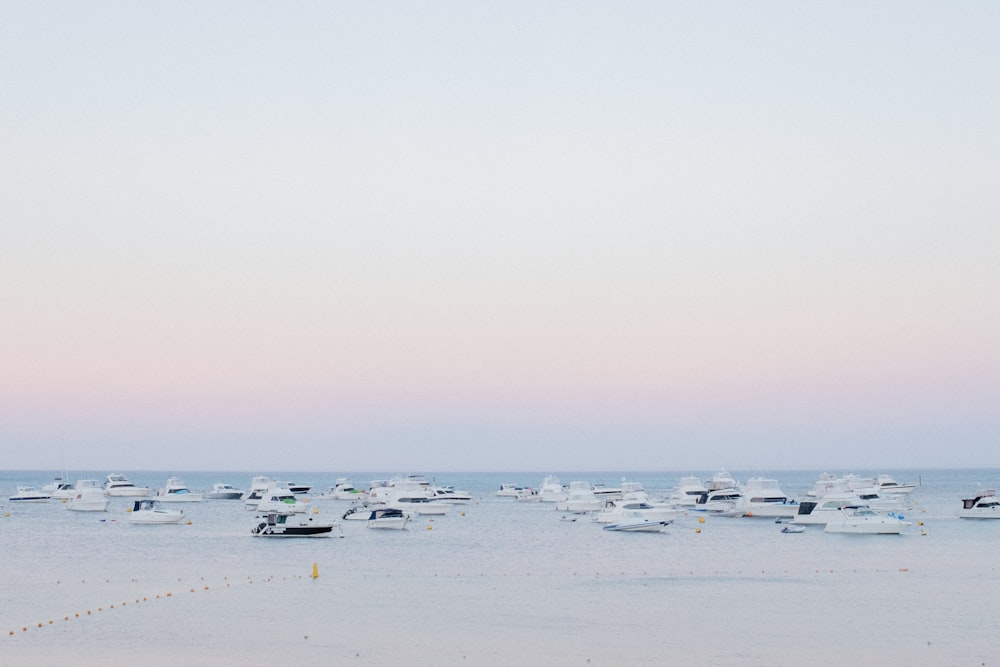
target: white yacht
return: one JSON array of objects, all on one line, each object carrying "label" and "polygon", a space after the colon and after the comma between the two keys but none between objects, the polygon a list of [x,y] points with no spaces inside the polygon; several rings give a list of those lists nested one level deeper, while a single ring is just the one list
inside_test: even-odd
[{"label": "white yacht", "polygon": [[907,494],[914,491],[916,485],[910,484],[903,484],[898,482],[887,474],[879,474],[876,480],[877,487],[885,494]]},{"label": "white yacht", "polygon": [[250,490],[245,493],[242,497],[245,503],[246,509],[255,509],[262,496],[274,482],[268,476],[254,476],[251,481]]},{"label": "white yacht", "polygon": [[353,501],[365,499],[368,495],[366,491],[356,488],[349,478],[339,478],[335,481],[335,485],[331,487],[325,492],[317,496],[322,499],[335,500],[344,500]]},{"label": "white yacht", "polygon": [[110,501],[101,484],[98,480],[85,479],[76,481],[74,489],[74,495],[68,499],[66,509],[74,511],[86,511],[103,512],[107,510]]},{"label": "white yacht", "polygon": [[160,489],[156,497],[162,502],[199,502],[203,500],[203,493],[199,492],[192,492],[179,477],[174,477],[168,478],[164,487]]},{"label": "white yacht", "polygon": [[178,524],[185,518],[182,510],[164,507],[158,500],[151,498],[143,499],[135,500],[127,518],[129,523],[144,524]]},{"label": "white yacht", "polygon": [[17,485],[15,494],[8,498],[9,501],[24,502],[47,502],[51,496],[44,492],[33,486]]},{"label": "white yacht", "polygon": [[694,506],[703,495],[707,494],[708,490],[700,478],[693,476],[685,476],[680,479],[679,485],[675,490],[670,497],[671,504],[687,507]]},{"label": "white yacht", "polygon": [[558,502],[565,499],[567,495],[566,489],[563,486],[558,477],[550,475],[544,478],[538,492],[538,497],[541,502]]},{"label": "white yacht", "polygon": [[367,520],[367,528],[390,529],[404,529],[409,521],[409,515],[397,508],[378,508],[371,511]]},{"label": "white yacht", "polygon": [[145,497],[150,495],[152,491],[150,488],[137,486],[131,482],[122,474],[112,473],[107,476],[104,488],[109,497]]},{"label": "white yacht", "polygon": [[590,483],[586,481],[572,481],[568,486],[565,499],[556,502],[556,509],[560,511],[566,511],[574,513],[583,513],[601,510],[607,502],[597,497]]},{"label": "white yacht", "polygon": [[894,513],[880,514],[865,506],[850,505],[841,508],[839,513],[829,519],[826,524],[824,531],[828,533],[869,534],[901,534],[904,528],[912,524]]},{"label": "white yacht", "polygon": [[272,483],[261,495],[260,499],[256,505],[256,511],[263,513],[275,512],[294,513],[305,513],[309,506],[307,500],[301,500],[282,483]]},{"label": "white yacht", "polygon": [[640,515],[652,521],[660,521],[671,522],[680,514],[679,510],[673,507],[651,504],[645,501],[623,500],[609,501],[603,509],[595,514],[593,520],[598,523],[618,523],[625,519]]},{"label": "white yacht", "polygon": [[793,524],[824,525],[829,521],[840,516],[840,511],[843,507],[858,505],[859,501],[857,496],[851,492],[830,494],[822,498],[816,498],[800,501],[797,514],[793,517]]},{"label": "white yacht", "polygon": [[452,486],[434,486],[432,489],[433,497],[430,499],[435,502],[443,502],[449,504],[466,504],[472,501],[472,496],[468,491],[462,490],[457,490]]},{"label": "white yacht", "polygon": [[602,529],[606,531],[623,532],[660,532],[669,525],[670,521],[657,521],[649,518],[640,512],[634,512],[625,515],[617,522],[604,525]]},{"label": "white yacht", "polygon": [[747,480],[746,484],[742,487],[743,495],[735,502],[735,508],[741,512],[743,516],[765,518],[795,517],[798,511],[798,503],[788,498],[781,488],[777,480],[759,477],[754,477]]},{"label": "white yacht", "polygon": [[498,490],[493,494],[498,497],[506,497],[515,498],[518,496],[518,492],[524,488],[514,483],[501,483]]},{"label": "white yacht", "polygon": [[216,500],[234,500],[242,498],[245,492],[227,483],[218,482],[213,484],[213,489],[204,495],[205,499]]},{"label": "white yacht", "polygon": [[70,499],[74,494],[74,484],[66,482],[60,477],[56,477],[53,482],[47,484],[42,487],[42,491],[49,494],[51,498],[60,499]]},{"label": "white yacht", "polygon": [[967,499],[963,499],[963,507],[958,514],[958,518],[979,519],[1000,519],[1000,499],[998,499],[994,490],[990,489],[979,492],[975,497]]}]

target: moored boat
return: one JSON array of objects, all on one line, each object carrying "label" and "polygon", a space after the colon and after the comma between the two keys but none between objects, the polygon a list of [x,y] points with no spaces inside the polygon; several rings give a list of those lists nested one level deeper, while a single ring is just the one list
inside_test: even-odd
[{"label": "moored boat", "polygon": [[887,514],[878,513],[866,506],[851,505],[840,508],[838,516],[830,518],[827,522],[824,531],[830,533],[863,534],[868,535],[877,534],[882,535],[889,534],[896,535],[901,534],[905,527],[911,525],[904,517],[891,512]]},{"label": "moored boat", "polygon": [[115,473],[107,475],[104,489],[108,496],[113,497],[145,497],[151,494],[152,490],[148,487],[140,487],[130,482],[123,474]]},{"label": "moored boat", "polygon": [[252,535],[259,537],[330,537],[334,524],[317,522],[311,517],[302,516],[281,512],[269,512],[257,518],[251,530]]},{"label": "moored boat", "polygon": [[367,523],[367,528],[390,529],[404,529],[409,519],[409,515],[397,508],[386,507],[382,508],[373,509],[370,514]]},{"label": "moored boat", "polygon": [[157,499],[163,502],[199,502],[203,500],[203,494],[199,492],[192,492],[179,477],[175,477],[168,478],[164,487],[160,489],[157,495]]},{"label": "moored boat", "polygon": [[142,498],[134,501],[133,506],[130,511],[127,519],[129,523],[144,524],[175,524],[180,522],[185,518],[182,510],[164,507],[158,500],[151,498]]},{"label": "moored boat", "polygon": [[614,532],[660,532],[669,525],[670,521],[663,520],[659,521],[649,519],[640,512],[634,512],[629,515],[624,516],[620,521],[602,526],[603,530]]},{"label": "moored boat", "polygon": [[9,501],[16,502],[46,502],[51,498],[50,494],[44,492],[33,486],[17,485],[15,493],[8,498]]},{"label": "moored boat", "polygon": [[102,486],[98,480],[85,479],[76,481],[73,496],[68,499],[66,509],[74,511],[82,511],[103,512],[107,510],[110,501]]},{"label": "moored boat", "polygon": [[213,489],[204,495],[205,499],[216,500],[234,500],[242,498],[244,491],[236,488],[229,484],[218,482],[213,484]]},{"label": "moored boat", "polygon": [[958,514],[958,518],[979,519],[1000,519],[1000,499],[998,499],[994,490],[990,489],[979,492],[975,497],[967,499],[962,499],[963,507]]}]

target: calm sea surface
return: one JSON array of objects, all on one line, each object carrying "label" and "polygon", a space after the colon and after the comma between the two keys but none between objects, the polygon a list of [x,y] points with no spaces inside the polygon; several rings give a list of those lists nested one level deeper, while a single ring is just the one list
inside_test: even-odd
[{"label": "calm sea surface", "polygon": [[[1000,521],[958,520],[961,499],[980,489],[1000,487],[1000,470],[851,470],[864,476],[887,471],[901,482],[919,483],[906,513],[913,526],[905,536],[831,536],[812,526],[803,534],[785,534],[769,519],[682,516],[662,534],[610,534],[586,518],[571,522],[549,504],[519,502],[492,495],[502,481],[537,487],[547,473],[424,473],[428,479],[470,491],[476,500],[437,518],[416,517],[405,531],[370,530],[363,522],[342,521],[342,539],[259,539],[249,534],[254,516],[239,500],[181,504],[190,521],[174,526],[136,526],[125,522],[127,499],[114,498],[108,513],[70,512],[58,500],[29,505],[7,501],[17,484],[44,485],[55,477],[52,471],[0,471],[0,665],[119,665],[141,660],[147,664],[450,665],[1000,665],[998,622]],[[168,476],[178,474],[194,490],[208,491],[217,480],[247,489],[251,473],[110,471],[69,472],[69,481],[121,472],[137,485],[161,487]],[[564,482],[583,480],[615,487],[622,478],[642,482],[652,495],[667,495],[683,475],[712,476],[711,471],[554,473]],[[274,478],[312,484],[312,497],[347,475],[360,487],[395,474],[382,472],[322,473],[259,471]],[[791,497],[802,497],[822,471],[768,472]],[[350,503],[312,498],[318,518],[338,519]],[[732,471],[743,482],[753,473]]]}]

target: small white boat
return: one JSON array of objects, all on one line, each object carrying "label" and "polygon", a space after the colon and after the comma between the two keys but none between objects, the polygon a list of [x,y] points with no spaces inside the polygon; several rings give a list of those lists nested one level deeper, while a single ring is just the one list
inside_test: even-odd
[{"label": "small white boat", "polygon": [[179,477],[170,477],[166,482],[165,486],[157,493],[157,499],[163,502],[199,502],[203,500],[203,494],[199,492],[192,492]]},{"label": "small white boat", "polygon": [[107,476],[104,488],[108,496],[113,497],[144,497],[149,496],[153,491],[147,487],[139,487],[132,483],[123,474],[113,473]]},{"label": "small white boat", "polygon": [[916,486],[912,484],[902,484],[893,479],[890,475],[884,474],[879,474],[876,480],[876,484],[880,491],[885,494],[904,494],[913,492]]},{"label": "small white boat", "polygon": [[129,523],[144,524],[177,524],[185,518],[182,510],[164,507],[158,500],[151,498],[135,500],[127,519]]},{"label": "small white boat", "polygon": [[683,507],[691,507],[697,504],[699,499],[709,491],[699,477],[691,476],[685,476],[680,479],[679,485],[675,490],[670,497],[670,502],[675,505]]},{"label": "small white boat", "polygon": [[801,525],[785,525],[780,532],[787,534],[799,534],[805,532],[805,526]]},{"label": "small white boat", "polygon": [[963,499],[963,507],[958,514],[958,518],[981,519],[1000,519],[1000,499],[996,498],[995,489],[981,491],[973,498],[967,499]]},{"label": "small white boat", "polygon": [[660,532],[671,523],[668,520],[656,521],[648,518],[640,512],[635,512],[630,516],[628,516],[616,523],[608,524],[602,527],[604,531],[621,532]]},{"label": "small white boat", "polygon": [[369,516],[367,523],[367,528],[390,529],[404,529],[409,519],[409,515],[397,508],[386,507],[372,510]]},{"label": "small white boat", "polygon": [[74,484],[66,482],[60,477],[56,477],[53,482],[45,485],[41,489],[44,493],[48,493],[51,498],[60,499],[70,499],[74,494]]},{"label": "small white boat", "polygon": [[277,512],[282,513],[305,513],[309,506],[307,501],[301,500],[282,483],[272,483],[264,493],[255,507],[261,513]]},{"label": "small white boat", "polygon": [[501,483],[498,490],[493,494],[497,497],[505,497],[516,498],[523,487],[512,483]]},{"label": "small white boat", "polygon": [[51,498],[50,494],[44,492],[33,486],[27,486],[17,485],[15,494],[9,497],[7,500],[19,502],[46,502]]},{"label": "small white boat", "polygon": [[639,515],[653,521],[664,521],[671,522],[680,514],[680,510],[673,507],[661,505],[654,505],[648,502],[620,500],[616,501],[609,501],[605,508],[594,515],[593,520],[598,523],[609,524],[620,523],[623,519],[633,518]]},{"label": "small white boat", "polygon": [[841,508],[839,516],[831,518],[826,524],[825,532],[830,533],[865,534],[890,534],[897,535],[902,533],[903,529],[911,524],[895,513],[882,514],[878,513],[866,506],[851,505]]},{"label": "small white boat", "polygon": [[449,505],[441,502],[434,502],[428,498],[421,496],[415,496],[401,495],[388,501],[387,506],[391,508],[397,508],[408,514],[415,515],[435,515],[439,516],[447,513],[449,509]]},{"label": "small white boat", "polygon": [[566,499],[567,492],[557,476],[546,476],[543,480],[538,492],[538,499],[542,502],[558,502]]},{"label": "small white boat", "polygon": [[234,500],[242,498],[245,492],[230,485],[225,483],[218,482],[214,483],[212,491],[204,494],[205,499],[216,500]]},{"label": "small white boat", "polygon": [[380,503],[376,504],[372,504],[362,501],[354,504],[344,512],[341,518],[344,520],[356,521],[366,521],[370,518],[371,514],[374,509],[380,509],[386,506]]},{"label": "small white boat", "polygon": [[317,497],[322,499],[335,500],[343,500],[354,501],[363,499],[367,497],[367,492],[361,489],[356,488],[349,478],[339,478],[335,481],[335,485],[331,487],[325,492]]},{"label": "small white boat", "polygon": [[251,530],[252,535],[259,537],[330,537],[335,524],[315,522],[313,518],[280,512],[270,512],[257,518]]},{"label": "small white boat", "polygon": [[436,486],[432,488],[433,496],[430,500],[433,502],[443,502],[449,504],[466,504],[472,501],[472,496],[468,491],[462,490],[457,490],[452,486]]},{"label": "small white boat", "polygon": [[110,501],[102,486],[98,480],[77,480],[74,487],[74,495],[67,500],[66,510],[81,511],[103,512],[107,510]]}]

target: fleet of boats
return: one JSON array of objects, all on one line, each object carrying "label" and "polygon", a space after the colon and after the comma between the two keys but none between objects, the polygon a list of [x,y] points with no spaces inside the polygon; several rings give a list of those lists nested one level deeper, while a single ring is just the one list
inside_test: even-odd
[{"label": "fleet of boats", "polygon": [[[569,522],[585,516],[608,532],[661,532],[685,514],[709,513],[727,517],[769,518],[783,524],[782,533],[804,532],[808,526],[821,526],[826,533],[871,535],[904,534],[913,525],[903,515],[916,485],[898,482],[886,473],[873,477],[821,474],[801,500],[788,497],[778,480],[755,475],[742,484],[723,468],[705,481],[695,476],[682,476],[676,488],[653,498],[640,482],[622,480],[620,487],[608,487],[578,479],[565,485],[554,475],[546,476],[537,489],[511,483],[500,484],[495,497],[551,503]],[[111,473],[103,484],[93,479],[79,479],[72,485],[58,477],[42,489],[22,484],[7,499],[13,503],[44,502],[57,497],[69,511],[106,512],[113,497],[132,499],[126,522],[136,524],[177,524],[186,520],[185,512],[170,505],[181,502],[242,500],[248,509],[256,510],[250,533],[264,537],[328,536],[338,524],[319,522],[306,511],[319,512],[309,499],[344,501],[352,503],[340,516],[343,521],[365,521],[369,528],[404,529],[415,516],[444,516],[452,506],[473,502],[472,494],[449,486],[437,486],[418,475],[371,481],[368,490],[356,487],[348,477],[337,478],[335,485],[311,497],[306,494],[311,487],[259,476],[252,477],[249,492],[218,481],[208,493],[190,490],[179,477],[170,476],[154,496],[150,488],[133,484],[121,473]],[[991,488],[964,499],[956,517],[970,519],[1000,519],[1000,500]]]}]

